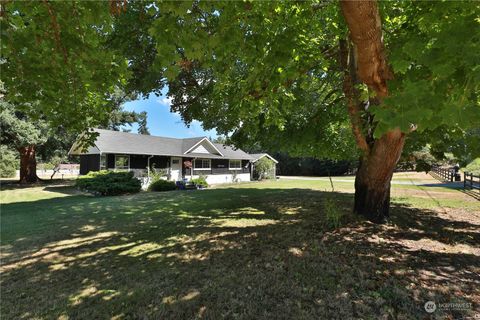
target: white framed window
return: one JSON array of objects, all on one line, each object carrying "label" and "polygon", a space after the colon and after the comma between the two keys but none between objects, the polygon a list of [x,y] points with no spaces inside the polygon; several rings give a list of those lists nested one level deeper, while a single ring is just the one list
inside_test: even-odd
[{"label": "white framed window", "polygon": [[240,160],[229,160],[229,170],[241,170],[242,168],[242,161]]},{"label": "white framed window", "polygon": [[101,154],[100,157],[100,170],[105,170],[107,169],[106,162],[107,164],[107,159],[105,158],[107,158],[106,154]]},{"label": "white framed window", "polygon": [[211,168],[211,160],[209,159],[195,159],[194,162],[194,170],[210,170]]},{"label": "white framed window", "polygon": [[128,155],[115,155],[115,169],[125,170],[129,170],[130,162],[130,156]]}]

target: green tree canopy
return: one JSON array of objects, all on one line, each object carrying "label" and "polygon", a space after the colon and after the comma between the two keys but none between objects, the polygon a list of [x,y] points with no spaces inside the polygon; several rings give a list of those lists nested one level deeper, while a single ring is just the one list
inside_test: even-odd
[{"label": "green tree canopy", "polygon": [[[172,2],[160,2],[144,12],[149,18],[145,19],[143,31],[150,26],[149,33],[140,36],[155,44],[156,62],[150,64],[166,75],[174,111],[180,112],[187,123],[195,119],[202,121],[207,129],[216,128],[219,133],[231,136],[234,141],[245,146],[255,141],[265,146],[305,156],[354,157],[358,156],[353,140],[342,86],[343,72],[339,59],[339,39],[348,39],[348,31],[337,3],[333,2],[220,2],[184,1],[180,3]],[[453,131],[452,135],[460,136],[480,121],[478,98],[478,8],[474,2],[444,2],[435,4],[422,2],[384,2],[381,6],[386,51],[394,76],[389,82],[390,96],[381,104],[372,104],[364,118],[373,124],[364,126],[364,134],[377,138],[390,129],[398,127],[407,134],[414,127],[423,140],[439,140],[434,129]],[[365,85],[359,85],[358,94],[367,106],[374,92]]]},{"label": "green tree canopy", "polygon": [[[108,2],[98,1],[81,1],[73,2],[67,1],[49,2],[11,1],[2,4],[1,27],[1,80],[4,84],[8,93],[5,98],[19,110],[29,114],[32,119],[46,118],[53,126],[61,125],[77,132],[96,126],[108,118],[107,106],[116,87],[121,87],[126,84],[128,76],[127,59],[107,46],[107,37],[112,32],[113,16],[109,11]],[[35,104],[35,108],[31,108],[30,104]]]},{"label": "green tree canopy", "polygon": [[388,213],[390,179],[406,142],[414,145],[416,140],[438,142],[440,131],[460,139],[480,123],[479,100],[479,8],[475,2],[383,2],[378,5],[375,1],[305,2],[219,2],[186,1],[179,3],[161,1],[152,7],[151,14],[154,20],[148,34],[156,41],[157,60],[168,81],[169,94],[173,99],[172,109],[179,112],[187,123],[195,119],[202,121],[207,128],[216,128],[219,133],[230,135],[234,141],[247,145],[254,141],[296,154],[334,157],[361,156],[360,168],[357,176],[355,210],[370,216],[372,220],[381,221]]},{"label": "green tree canopy", "polygon": [[1,137],[0,142],[4,145],[8,145],[13,148],[18,150],[19,149],[31,145],[43,144],[47,140],[48,132],[48,127],[44,121],[37,121],[33,122],[28,119],[26,115],[18,111],[16,111],[13,105],[3,100],[0,100],[0,125]]}]

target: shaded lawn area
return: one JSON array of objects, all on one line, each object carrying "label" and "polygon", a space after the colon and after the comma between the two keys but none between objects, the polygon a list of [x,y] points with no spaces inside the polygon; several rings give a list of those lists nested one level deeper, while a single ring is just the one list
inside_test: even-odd
[{"label": "shaded lawn area", "polygon": [[[101,198],[78,194],[71,187],[60,185],[20,189],[12,188],[1,191],[1,243],[2,247],[1,302],[2,319],[192,319],[196,318],[273,319],[341,319],[358,318],[371,319],[458,318],[475,315],[480,305],[480,203],[456,190],[393,189],[392,224],[380,226],[363,221],[350,214],[353,200],[351,184],[335,184],[336,192],[328,192],[331,183],[323,181],[280,181],[237,185],[200,191],[153,193]],[[333,231],[325,222],[324,201],[331,198],[343,215],[343,227]],[[473,304],[464,310],[438,310],[431,316],[424,311],[424,303],[430,299],[439,303],[457,302]]]}]

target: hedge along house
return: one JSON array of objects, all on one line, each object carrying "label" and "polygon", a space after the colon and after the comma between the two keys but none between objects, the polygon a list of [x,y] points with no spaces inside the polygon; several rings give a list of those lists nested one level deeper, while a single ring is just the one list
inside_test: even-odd
[{"label": "hedge along house", "polygon": [[133,171],[136,177],[144,177],[148,176],[150,168],[161,169],[166,169],[168,179],[175,181],[196,178],[201,175],[207,176],[207,183],[212,184],[239,181],[250,181],[252,173],[251,167],[252,156],[239,149],[235,149],[229,146],[212,142],[206,137],[180,139],[137,134],[99,129],[94,129],[98,134],[94,144],[86,150],[82,150],[78,141],[70,148],[69,155],[78,155],[80,159],[80,174],[84,175],[91,171],[106,170],[124,170]]}]

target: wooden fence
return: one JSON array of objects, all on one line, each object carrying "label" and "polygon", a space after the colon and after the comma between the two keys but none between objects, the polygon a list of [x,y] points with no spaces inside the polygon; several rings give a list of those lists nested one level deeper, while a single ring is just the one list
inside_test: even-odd
[{"label": "wooden fence", "polygon": [[455,170],[452,168],[442,168],[437,166],[433,166],[431,170],[432,172],[444,180],[452,182],[455,181]]},{"label": "wooden fence", "polygon": [[480,175],[475,175],[472,173],[464,172],[464,189],[475,189],[480,190]]}]

